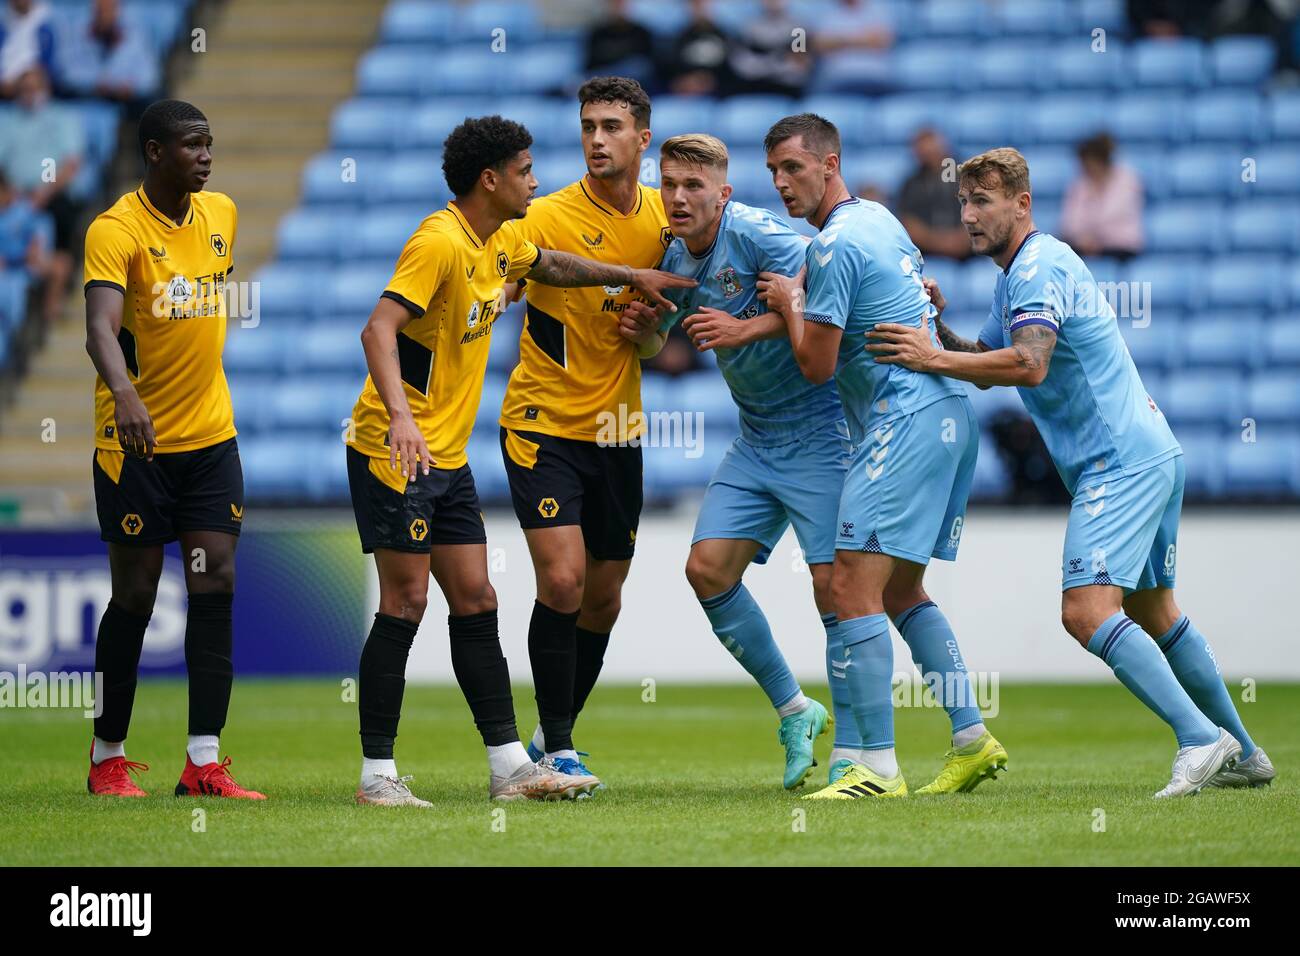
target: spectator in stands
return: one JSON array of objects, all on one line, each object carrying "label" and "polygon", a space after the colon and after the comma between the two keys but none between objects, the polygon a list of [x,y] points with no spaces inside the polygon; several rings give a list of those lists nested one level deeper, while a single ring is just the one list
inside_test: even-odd
[{"label": "spectator in stands", "polygon": [[1114,162],[1114,142],[1108,134],[1100,133],[1080,143],[1077,148],[1082,173],[1066,190],[1059,227],[1060,237],[1082,256],[1110,256],[1125,260],[1141,252],[1144,244],[1143,223],[1143,191],[1140,179],[1132,169]]},{"label": "spectator in stands", "polygon": [[691,22],[674,38],[664,65],[666,84],[675,95],[725,96],[732,90],[733,84],[728,63],[731,42],[712,17],[708,0],[691,0]]},{"label": "spectator in stands", "polygon": [[[796,23],[789,15],[784,0],[764,0],[762,14],[749,22],[734,41],[729,63],[736,80],[736,92],[754,94],[777,94],[799,98],[803,94],[815,65],[815,54],[806,36],[807,26]],[[798,41],[798,30],[804,30],[802,45]]]},{"label": "spectator in stands", "polygon": [[866,51],[880,53],[893,47],[895,36],[890,19],[882,9],[873,6],[865,0],[840,0],[837,9],[826,16],[827,29],[817,33],[817,45],[820,53],[829,53],[845,50]]},{"label": "spectator in stands", "polygon": [[48,215],[37,211],[30,203],[16,192],[2,171],[0,171],[0,271],[6,272],[25,271],[30,278],[39,278],[47,272],[50,255],[48,241],[52,228]]},{"label": "spectator in stands", "polygon": [[80,94],[92,94],[101,98],[125,104],[129,117],[139,117],[160,86],[160,65],[147,37],[131,27],[122,19],[119,0],[95,0],[91,19],[85,31],[71,39],[64,63],[64,75],[69,88]]},{"label": "spectator in stands", "polygon": [[28,69],[18,80],[18,109],[0,128],[0,168],[17,192],[39,211],[48,211],[54,222],[54,250],[49,269],[43,311],[47,322],[56,319],[73,269],[72,249],[81,207],[70,197],[70,188],[81,166],[84,147],[81,126],[77,117],[60,106],[51,104],[48,77],[39,66]]},{"label": "spectator in stands", "polygon": [[897,215],[922,254],[964,259],[971,255],[969,236],[961,223],[957,198],[956,165],[945,139],[937,130],[927,127],[921,129],[914,135],[912,146],[918,165],[902,184],[897,204]]},{"label": "spectator in stands", "polygon": [[629,17],[629,0],[609,0],[607,17],[593,25],[587,35],[584,68],[586,75],[608,74],[632,77],[647,86],[652,86],[656,71],[653,36],[647,28]]},{"label": "spectator in stands", "polygon": [[30,0],[8,0],[7,6],[0,18],[0,96],[11,98],[15,97],[20,77],[31,67],[40,66],[50,78],[57,78],[59,61],[58,38],[51,9],[47,3]]}]

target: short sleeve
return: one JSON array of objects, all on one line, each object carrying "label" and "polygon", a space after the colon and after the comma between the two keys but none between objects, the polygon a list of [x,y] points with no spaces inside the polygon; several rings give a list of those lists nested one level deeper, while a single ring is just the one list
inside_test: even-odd
[{"label": "short sleeve", "polygon": [[1058,331],[1064,314],[1064,290],[1051,265],[1040,260],[1041,244],[1035,243],[1017,258],[1007,276],[1007,302],[1010,321],[1009,331],[1014,332],[1019,328],[1031,325],[1041,325]]},{"label": "short sleeve", "polygon": [[100,217],[94,220],[86,234],[84,263],[85,291],[97,287],[112,287],[125,295],[129,279],[130,264],[136,251],[136,242],[122,223],[114,219]]},{"label": "short sleeve", "polygon": [[507,242],[503,252],[508,258],[508,265],[505,277],[507,281],[514,281],[522,277],[535,266],[541,254],[539,248],[531,241],[521,236],[517,233],[513,233],[506,236]]},{"label": "short sleeve", "polygon": [[[658,331],[665,334],[681,320],[691,313],[688,309],[692,300],[693,288],[674,288],[663,289],[663,295],[678,308],[676,312],[666,312],[662,315]],[[675,238],[664,253],[658,268],[663,271],[679,275],[687,274],[680,268],[683,260],[682,251],[683,247],[682,240]]]},{"label": "short sleeve", "polygon": [[978,341],[991,350],[996,350],[1004,347],[1003,332],[1000,318],[997,313],[996,309],[992,309],[978,336]]},{"label": "short sleeve", "polygon": [[808,246],[804,239],[786,224],[773,217],[765,217],[759,227],[748,234],[749,245],[753,258],[753,274],[768,271],[787,276],[796,276],[805,263]]},{"label": "short sleeve", "polygon": [[436,233],[418,232],[407,241],[400,255],[393,274],[381,297],[392,299],[405,307],[417,318],[423,316],[429,302],[451,272],[452,251],[444,238]]},{"label": "short sleeve", "polygon": [[824,233],[806,247],[807,265],[805,319],[815,322],[834,325],[841,329],[845,329],[862,275],[861,264],[847,243],[837,247],[833,241],[829,244],[822,242],[828,235]]}]

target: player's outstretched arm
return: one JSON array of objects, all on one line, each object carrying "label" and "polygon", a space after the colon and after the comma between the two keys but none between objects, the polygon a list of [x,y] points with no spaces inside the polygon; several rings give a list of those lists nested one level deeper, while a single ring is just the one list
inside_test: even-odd
[{"label": "player's outstretched arm", "polygon": [[525,277],[556,287],[575,287],[601,285],[629,285],[641,292],[652,304],[676,312],[676,306],[663,296],[663,290],[670,288],[689,288],[697,285],[695,280],[654,269],[637,269],[624,265],[612,265],[556,250],[540,249],[538,259]]},{"label": "player's outstretched arm", "polygon": [[124,296],[121,290],[107,285],[96,285],[87,290],[87,334],[86,349],[99,375],[113,395],[115,428],[119,443],[124,452],[152,461],[156,440],[152,419],[130,379],[125,357],[118,339],[121,330]]},{"label": "player's outstretched arm", "polygon": [[976,343],[977,351],[936,348],[930,337],[930,320],[926,317],[918,328],[891,323],[880,323],[867,333],[868,343],[864,348],[875,354],[877,363],[901,365],[916,371],[935,373],[983,386],[1007,386],[1036,387],[1046,378],[1057,337],[1055,331],[1041,324],[1028,324],[1012,331],[1012,345],[1008,348],[978,350],[982,343]]},{"label": "player's outstretched arm", "polygon": [[702,352],[718,348],[736,349],[760,340],[788,338],[788,331],[785,319],[780,313],[772,311],[743,320],[723,311],[709,307],[702,307],[700,311],[685,318],[682,323],[683,330],[688,334],[698,350]]},{"label": "player's outstretched arm", "polygon": [[413,315],[406,307],[388,297],[381,297],[360,336],[369,371],[378,393],[388,412],[390,423],[389,443],[390,451],[390,467],[396,468],[400,460],[402,474],[412,480],[416,478],[418,464],[424,475],[428,476],[431,459],[424,437],[414,420],[402,383],[397,337],[397,333],[413,320]]}]

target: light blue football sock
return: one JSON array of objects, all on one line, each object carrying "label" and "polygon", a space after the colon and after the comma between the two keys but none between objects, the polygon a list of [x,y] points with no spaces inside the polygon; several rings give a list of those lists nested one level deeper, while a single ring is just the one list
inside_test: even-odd
[{"label": "light blue football sock", "polygon": [[1177,679],[1196,705],[1212,722],[1228,731],[1242,746],[1241,760],[1248,759],[1255,749],[1255,745],[1247,733],[1232,699],[1224,684],[1216,659],[1206,639],[1185,614],[1157,642]]},{"label": "light blue football sock", "polygon": [[837,629],[847,663],[845,669],[853,713],[861,739],[861,750],[890,749],[894,747],[894,720],[892,694],[893,651],[887,614],[880,613],[838,622]]},{"label": "light blue football sock", "polygon": [[1179,683],[1165,657],[1152,639],[1133,621],[1120,610],[1104,621],[1088,642],[1087,650],[1107,663],[1126,687],[1174,730],[1180,748],[1214,743],[1219,737],[1218,728],[1197,706]]},{"label": "light blue football sock", "polygon": [[898,615],[894,621],[931,691],[949,715],[953,734],[983,722],[955,635],[945,616],[935,603],[927,600],[918,604]]},{"label": "light blue football sock", "polygon": [[721,594],[700,601],[716,635],[723,645],[755,679],[777,709],[800,693],[800,688],[773,637],[767,619],[743,583],[739,582]]},{"label": "light blue football sock", "polygon": [[822,614],[822,621],[826,631],[827,644],[826,657],[832,709],[835,722],[833,749],[861,749],[861,739],[853,712],[846,674],[843,647],[839,638],[837,618],[834,614]]}]

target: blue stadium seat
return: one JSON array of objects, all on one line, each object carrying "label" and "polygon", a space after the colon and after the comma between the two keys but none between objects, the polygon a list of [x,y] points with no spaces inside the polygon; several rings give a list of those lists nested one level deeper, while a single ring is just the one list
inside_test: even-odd
[{"label": "blue stadium seat", "polygon": [[1195,256],[1179,255],[1148,255],[1138,257],[1130,261],[1125,272],[1126,281],[1136,283],[1149,283],[1151,300],[1158,308],[1180,310],[1197,301],[1202,289],[1204,272],[1201,262]]},{"label": "blue stadium seat", "polygon": [[[524,45],[543,35],[540,6],[528,0],[478,0],[474,3],[458,7],[453,22],[453,35],[465,42],[481,43],[486,46],[495,39],[504,39],[507,52],[513,52],[514,45]],[[504,34],[496,34],[496,30],[502,30]]]},{"label": "blue stadium seat", "polygon": [[1139,39],[1133,43],[1133,70],[1136,83],[1139,87],[1152,87],[1197,88],[1204,85],[1206,78],[1204,45],[1198,40],[1178,38],[1174,39]]},{"label": "blue stadium seat", "polygon": [[445,42],[461,12],[460,8],[451,4],[426,0],[394,0],[386,6],[380,29],[380,39],[386,43],[420,43]]},{"label": "blue stadium seat", "polygon": [[732,429],[736,427],[738,413],[725,382],[715,370],[688,373],[678,377],[669,396],[665,411],[702,414],[704,427],[710,429]]},{"label": "blue stadium seat", "polygon": [[1027,148],[1023,151],[1029,167],[1032,189],[1035,197],[1057,198],[1063,195],[1067,187],[1079,174],[1078,162],[1073,150],[1065,147],[1044,146]]},{"label": "blue stadium seat", "polygon": [[1124,0],[1080,0],[1073,7],[1075,28],[1090,32],[1100,28],[1113,35],[1128,30],[1128,20]]},{"label": "blue stadium seat", "polygon": [[439,157],[426,151],[393,154],[386,163],[383,176],[366,177],[361,182],[367,203],[425,203],[432,209],[445,204],[451,197],[441,166]]},{"label": "blue stadium seat", "polygon": [[1030,103],[1028,118],[1027,135],[1036,141],[1050,143],[1074,143],[1102,129],[1108,123],[1107,103],[1094,95],[1070,94],[1050,94]]},{"label": "blue stadium seat", "polygon": [[[1039,79],[1044,86],[1075,90],[1089,90],[1098,95],[1104,95],[1105,91],[1127,87],[1130,82],[1126,46],[1117,39],[1109,40],[1104,51],[1094,51],[1091,35],[1085,34],[1065,40],[1050,51],[1045,70],[1039,73]],[[1023,45],[1020,51],[1023,58]]]},{"label": "blue stadium seat", "polygon": [[240,442],[240,456],[244,469],[247,498],[254,501],[302,501],[315,481],[311,476],[316,469],[322,467],[331,454],[345,460],[341,440],[330,441],[304,435],[259,435]]},{"label": "blue stadium seat", "polygon": [[1224,36],[1211,41],[1209,49],[1210,70],[1216,85],[1238,85],[1255,87],[1264,84],[1273,72],[1276,60],[1276,46],[1272,40],[1263,36]]},{"label": "blue stadium seat", "polygon": [[1258,371],[1247,384],[1244,414],[1262,423],[1295,423],[1300,417],[1300,374],[1292,370]]},{"label": "blue stadium seat", "polygon": [[539,183],[537,195],[542,196],[566,187],[584,175],[586,171],[586,167],[582,151],[575,148],[546,150],[533,150],[533,174]]},{"label": "blue stadium seat", "polygon": [[1278,252],[1284,251],[1300,252],[1300,203],[1260,202],[1242,202],[1233,207],[1228,218],[1228,237],[1233,249],[1241,251]]},{"label": "blue stadium seat", "polygon": [[879,100],[870,135],[875,142],[881,145],[902,144],[908,143],[918,129],[925,126],[936,126],[942,130],[953,113],[951,100],[940,97],[911,94],[884,98]]},{"label": "blue stadium seat", "polygon": [[501,89],[504,93],[537,95],[562,92],[570,79],[578,75],[582,66],[582,55],[576,42],[552,41],[527,47],[520,51],[511,51],[508,63],[504,54],[492,54],[498,58],[496,69],[500,75]]},{"label": "blue stadium seat", "polygon": [[[861,145],[875,145],[874,110],[871,104],[859,97],[836,95],[820,95],[807,98],[800,104],[800,109],[815,113],[828,119],[839,128],[844,145],[850,147]],[[659,111],[659,104],[656,100],[655,113]]]},{"label": "blue stadium seat", "polygon": [[1007,413],[1025,415],[1023,401],[1015,388],[998,387],[981,390],[972,385],[968,385],[967,392],[978,420],[985,426]]},{"label": "blue stadium seat", "polygon": [[1015,35],[1023,37],[1045,37],[1064,33],[1068,30],[1067,6],[1054,0],[1018,0],[1014,3],[991,3],[988,9],[991,14],[990,29],[996,35]]},{"label": "blue stadium seat", "polygon": [[430,208],[422,214],[418,206],[381,207],[368,212],[358,220],[353,218],[346,237],[341,244],[349,262],[360,260],[379,260],[387,264],[394,263],[406,242],[424,217],[434,210],[431,203]]},{"label": "blue stadium seat", "polygon": [[1177,201],[1158,204],[1147,213],[1145,224],[1147,250],[1152,253],[1195,252],[1214,252],[1225,246],[1225,216],[1223,204],[1215,200]]},{"label": "blue stadium seat", "polygon": [[1243,409],[1244,389],[1242,375],[1233,371],[1185,371],[1166,378],[1162,396],[1156,396],[1158,404],[1174,427],[1186,424],[1208,426],[1239,427]]},{"label": "blue stadium seat", "polygon": [[[534,141],[533,149],[561,147],[579,148],[581,131],[578,102],[535,95],[521,95],[501,98],[491,103],[483,113],[497,114],[523,124],[528,130]],[[656,102],[653,118],[657,119],[658,107]],[[656,129],[656,141],[663,141],[658,135]]]},{"label": "blue stadium seat", "polygon": [[345,264],[333,272],[326,289],[332,312],[337,315],[352,315],[360,324],[370,314],[393,273],[392,263],[357,264]]},{"label": "blue stadium seat", "polygon": [[345,374],[340,376],[296,376],[293,388],[281,388],[270,395],[269,428],[288,431],[312,430],[319,434],[330,430],[341,436],[344,420],[350,416],[361,385],[354,375]]},{"label": "blue stadium seat", "polygon": [[1282,267],[1277,259],[1265,256],[1235,255],[1213,259],[1209,265],[1206,287],[1207,302],[1215,306],[1235,306],[1265,309],[1283,305],[1285,291],[1282,284]]},{"label": "blue stadium seat", "polygon": [[419,92],[422,75],[437,54],[426,47],[401,47],[393,46],[373,48],[362,56],[357,67],[357,92],[363,96],[416,96]]},{"label": "blue stadium seat", "polygon": [[[957,57],[967,81],[959,85],[969,89],[971,77],[975,80],[974,87],[980,90],[1023,93],[1028,82],[1033,80],[1026,77],[1023,67],[1025,48],[1022,42],[1003,38],[972,48],[967,55]],[[980,98],[986,103],[993,98],[986,94]]]},{"label": "blue stadium seat", "polygon": [[630,7],[630,17],[660,37],[674,36],[688,24],[690,19],[690,12],[684,3],[665,2],[665,0],[632,0]]},{"label": "blue stadium seat", "polygon": [[1227,145],[1221,146],[1195,145],[1181,148],[1173,154],[1167,174],[1173,194],[1180,196],[1223,196],[1235,193],[1241,187],[1241,158],[1247,155],[1244,151]]},{"label": "blue stadium seat", "polygon": [[981,257],[976,257],[965,263],[961,269],[961,279],[957,296],[945,291],[945,296],[952,305],[960,309],[979,310],[990,310],[997,279],[1001,271],[991,260]]},{"label": "blue stadium seat", "polygon": [[1187,107],[1184,97],[1178,94],[1159,94],[1141,91],[1122,95],[1107,105],[1105,126],[1117,140],[1125,144],[1133,142],[1178,142],[1186,137],[1188,128]]},{"label": "blue stadium seat", "polygon": [[364,199],[363,185],[373,177],[384,176],[384,166],[388,153],[376,153],[372,150],[323,151],[308,162],[303,175],[303,198],[307,204],[360,204]]},{"label": "blue stadium seat", "polygon": [[[960,101],[957,109],[951,111],[945,122],[945,131],[957,141],[963,143],[985,144],[970,153],[981,151],[992,144],[1004,144],[1021,141],[1024,133],[1029,106],[1023,98],[1012,95],[992,97],[968,97]],[[960,158],[970,155],[963,150]]]},{"label": "blue stadium seat", "polygon": [[1294,430],[1260,429],[1254,442],[1246,442],[1230,434],[1223,449],[1224,460],[1225,490],[1233,497],[1244,497],[1273,499],[1295,494],[1300,488],[1300,438]]},{"label": "blue stadium seat", "polygon": [[288,353],[298,345],[294,329],[277,327],[280,323],[267,321],[254,328],[240,328],[237,323],[233,323],[224,348],[222,359],[224,367],[232,373],[269,375],[283,371],[286,367]]},{"label": "blue stadium seat", "polygon": [[1200,141],[1234,141],[1255,140],[1265,129],[1265,117],[1262,99],[1252,91],[1224,91],[1198,97],[1192,103],[1190,111],[1191,128],[1194,138]]},{"label": "blue stadium seat", "polygon": [[[748,147],[731,150],[729,155],[728,182],[733,186],[735,199],[742,203],[764,207],[780,206],[779,197],[772,184],[771,174],[766,168],[766,154],[761,147]],[[846,171],[847,182],[852,191],[857,180]]]},{"label": "blue stadium seat", "polygon": [[[851,153],[845,157],[843,169],[846,183],[851,191],[855,191],[865,184],[873,185],[881,189],[889,196],[897,196],[904,180],[915,168],[915,160],[910,154],[894,148],[867,150]],[[769,176],[766,180],[774,202],[777,198],[771,186]]]},{"label": "blue stadium seat", "polygon": [[425,96],[438,95],[480,95],[506,91],[505,83],[517,64],[516,57],[524,54],[496,54],[485,43],[440,50],[437,60],[438,70],[425,70],[422,74],[421,94]]},{"label": "blue stadium seat", "polygon": [[905,11],[905,17],[916,20],[919,37],[932,38],[966,38],[991,32],[991,23],[983,15],[971,16],[971,3],[967,0],[920,0]]},{"label": "blue stadium seat", "polygon": [[501,505],[510,503],[509,483],[504,467],[499,440],[499,430],[495,426],[489,431],[475,432],[470,438],[467,448],[467,457],[473,473],[476,489],[481,502],[486,505]]},{"label": "blue stadium seat", "polygon": [[411,107],[409,102],[402,99],[369,97],[364,99],[353,99],[345,102],[335,110],[331,123],[331,143],[337,148],[346,150],[359,148],[376,149],[386,149],[395,145],[409,119]]},{"label": "blue stadium seat", "polygon": [[[1193,499],[1212,499],[1222,495],[1224,482],[1223,473],[1223,454],[1224,440],[1218,427],[1190,426],[1178,429],[1176,437],[1184,453],[1185,479],[1185,497]],[[1154,396],[1157,404],[1161,404],[1159,396]]]},{"label": "blue stadium seat", "polygon": [[819,60],[811,83],[811,92],[827,94],[832,93],[877,93],[884,89],[896,89],[899,79],[894,64],[895,56],[887,54],[865,55],[859,51],[841,51],[828,54]]},{"label": "blue stadium seat", "polygon": [[[481,429],[490,434],[496,434],[503,401],[505,396],[508,379],[508,375],[490,370],[485,376],[476,419],[476,428]],[[494,328],[493,332],[494,338],[499,330]]]},{"label": "blue stadium seat", "polygon": [[1300,139],[1300,90],[1279,90],[1269,96],[1266,107],[1268,115],[1269,128],[1273,136],[1278,139],[1291,140]]},{"label": "blue stadium seat", "polygon": [[1131,356],[1145,379],[1149,370],[1165,370],[1177,367],[1181,358],[1180,330],[1183,324],[1171,313],[1143,327],[1135,327],[1132,322],[1120,320],[1118,324]]},{"label": "blue stadium seat", "polygon": [[[409,116],[406,134],[412,146],[424,148],[433,147],[440,149],[451,131],[468,117],[476,117],[497,112],[495,108],[496,102],[489,97],[457,97],[453,99],[434,99],[420,102]],[[526,124],[536,139],[537,134],[527,120],[522,120],[518,117],[510,117]]]},{"label": "blue stadium seat", "polygon": [[1139,176],[1148,201],[1164,198],[1168,194],[1170,187],[1170,178],[1168,174],[1169,153],[1163,146],[1143,145],[1124,145],[1119,150],[1117,161],[1132,168]]},{"label": "blue stadium seat", "polygon": [[730,146],[749,146],[761,144],[766,133],[774,122],[796,111],[794,101],[782,96],[755,95],[734,97],[719,104],[715,118],[719,137]]},{"label": "blue stadium seat", "polygon": [[[1300,179],[1300,145],[1287,145],[1277,144],[1263,146],[1242,155],[1251,156],[1257,159],[1256,182],[1246,185],[1246,192],[1258,191],[1272,195],[1293,194]],[[1235,164],[1240,178],[1241,161],[1239,157]]]},{"label": "blue stadium seat", "polygon": [[1210,318],[1195,320],[1184,325],[1182,348],[1185,362],[1189,367],[1246,369],[1254,366],[1262,359],[1263,331],[1259,321],[1249,318]]},{"label": "blue stadium seat", "polygon": [[309,375],[331,373],[341,378],[351,375],[355,380],[355,388],[358,393],[367,373],[366,359],[359,337],[364,320],[352,324],[326,323],[295,330],[290,359],[295,371]]},{"label": "blue stadium seat", "polygon": [[715,114],[716,106],[712,99],[677,96],[657,97],[653,102],[651,121],[655,141],[660,144],[669,137],[686,133],[711,130],[716,128]]},{"label": "blue stadium seat", "polygon": [[1275,367],[1300,367],[1300,315],[1283,315],[1266,322],[1264,357],[1267,363]]},{"label": "blue stadium seat", "polygon": [[282,316],[298,316],[304,304],[312,300],[318,294],[320,282],[326,272],[315,261],[307,263],[289,263],[273,262],[259,269],[252,279],[257,282],[260,293],[260,309],[264,320]]},{"label": "blue stadium seat", "polygon": [[276,253],[278,258],[284,260],[332,260],[340,254],[339,238],[345,232],[349,218],[330,208],[310,207],[300,207],[287,214],[281,221],[278,228]]},{"label": "blue stadium seat", "polygon": [[[763,8],[761,3],[756,0],[732,0],[732,2],[712,5],[712,14],[721,28],[727,33],[737,33],[754,20],[763,16]],[[814,24],[806,24],[811,28]]]},{"label": "blue stadium seat", "polygon": [[246,437],[269,428],[269,417],[270,397],[274,391],[284,389],[283,376],[270,377],[265,375],[251,374],[231,367],[228,371],[228,380],[236,425],[240,432],[240,447],[242,453]]}]

